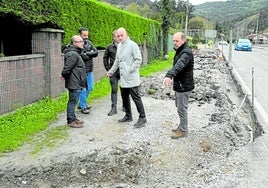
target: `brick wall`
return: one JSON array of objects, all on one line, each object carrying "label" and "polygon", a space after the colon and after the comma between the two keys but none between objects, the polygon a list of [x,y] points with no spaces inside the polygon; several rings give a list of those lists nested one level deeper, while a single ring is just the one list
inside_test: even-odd
[{"label": "brick wall", "polygon": [[44,72],[43,63],[45,56],[40,54],[38,55],[32,55],[18,56],[6,57],[0,58],[0,114],[2,114],[13,110],[17,108],[31,103],[36,101],[40,99],[44,96],[45,83],[44,78]]}]

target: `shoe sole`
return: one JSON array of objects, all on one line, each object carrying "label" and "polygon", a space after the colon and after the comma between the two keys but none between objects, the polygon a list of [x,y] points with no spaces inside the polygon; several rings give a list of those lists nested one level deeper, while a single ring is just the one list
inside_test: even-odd
[{"label": "shoe sole", "polygon": [[89,114],[91,112],[87,112],[81,111],[81,113],[85,114]]},{"label": "shoe sole", "polygon": [[187,135],[181,135],[183,136],[175,137],[176,136],[171,136],[171,139],[177,139],[185,137],[187,137]]},{"label": "shoe sole", "polygon": [[134,128],[140,128],[145,127],[145,122],[144,124],[136,125],[134,125]]},{"label": "shoe sole", "polygon": [[80,123],[81,126],[73,126],[69,125],[69,127],[74,128],[82,128],[82,126]]},{"label": "shoe sole", "polygon": [[[89,110],[93,107],[90,106],[85,108],[87,109],[88,110]],[[78,111],[79,110],[83,109],[81,107],[77,107]]]},{"label": "shoe sole", "polygon": [[82,124],[77,124],[76,122],[76,125],[74,125],[68,124],[69,127],[74,128],[82,128],[83,127]]},{"label": "shoe sole", "polygon": [[116,113],[110,114],[107,115],[110,116],[117,114],[117,111]]},{"label": "shoe sole", "polygon": [[118,120],[118,122],[122,123],[127,122],[132,122],[134,120],[132,119],[123,121]]}]

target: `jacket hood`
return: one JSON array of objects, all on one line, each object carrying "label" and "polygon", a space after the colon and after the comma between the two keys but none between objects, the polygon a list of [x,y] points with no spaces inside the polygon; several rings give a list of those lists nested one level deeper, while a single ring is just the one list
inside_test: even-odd
[{"label": "jacket hood", "polygon": [[71,51],[75,51],[79,53],[83,50],[73,45],[68,45],[63,51],[64,55],[65,54]]}]

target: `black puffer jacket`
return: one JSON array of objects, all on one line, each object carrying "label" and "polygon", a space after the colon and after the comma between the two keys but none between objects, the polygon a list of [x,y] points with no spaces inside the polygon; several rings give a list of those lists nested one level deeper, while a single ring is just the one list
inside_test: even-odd
[{"label": "black puffer jacket", "polygon": [[192,50],[188,47],[187,43],[185,43],[177,49],[173,61],[173,68],[168,71],[166,75],[166,77],[173,78],[173,89],[178,92],[185,92],[193,90],[195,86],[194,83],[193,73],[194,61]]},{"label": "black puffer jacket", "polygon": [[84,39],[84,46],[83,50],[81,54],[81,56],[85,64],[87,74],[88,72],[93,72],[93,58],[98,56],[98,50],[94,47],[93,43],[88,40],[89,39]]},{"label": "black puffer jacket", "polygon": [[[113,65],[115,60],[117,48],[117,46],[114,42],[110,44],[106,47],[105,53],[104,51],[103,62],[104,66],[107,72],[108,71],[109,71]],[[119,67],[118,70],[112,75],[115,75],[119,77],[120,76],[119,71]]]},{"label": "black puffer jacket", "polygon": [[65,81],[65,87],[69,89],[79,89],[86,88],[87,85],[86,76],[87,78],[86,73],[85,66],[84,62],[81,57],[80,54],[82,50],[73,45],[69,45],[68,47],[64,49],[63,53],[65,54],[64,57],[64,65],[63,69],[61,73],[62,77],[64,77]]}]

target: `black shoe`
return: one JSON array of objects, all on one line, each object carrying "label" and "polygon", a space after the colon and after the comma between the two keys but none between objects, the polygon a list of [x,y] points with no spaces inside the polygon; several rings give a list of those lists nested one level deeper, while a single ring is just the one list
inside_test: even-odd
[{"label": "black shoe", "polygon": [[[87,110],[90,110],[92,107],[88,105],[86,107]],[[81,110],[82,108],[79,106],[76,108]]]},{"label": "black shoe", "polygon": [[108,113],[108,116],[113,116],[111,115],[117,114],[117,110],[116,107],[112,107],[111,111]]},{"label": "black shoe", "polygon": [[89,114],[91,112],[89,110],[85,108],[86,109],[82,109],[81,112],[81,113],[85,114]]},{"label": "black shoe", "polygon": [[134,124],[134,128],[140,128],[145,126],[145,122],[146,124],[147,122],[146,118],[139,118],[137,122]]},{"label": "black shoe", "polygon": [[123,118],[118,120],[118,122],[129,122],[133,121],[132,117],[124,116]]}]

